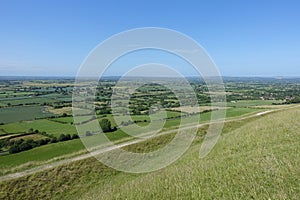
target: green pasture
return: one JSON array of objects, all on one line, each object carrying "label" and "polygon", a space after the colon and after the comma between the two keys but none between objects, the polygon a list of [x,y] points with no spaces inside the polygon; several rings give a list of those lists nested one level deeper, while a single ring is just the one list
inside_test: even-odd
[{"label": "green pasture", "polygon": [[46,117],[53,116],[53,114],[46,112],[43,106],[22,106],[18,107],[14,107],[4,108],[0,108],[0,123],[8,123],[22,121],[29,120],[33,120],[36,118],[41,118]]},{"label": "green pasture", "polygon": [[5,132],[12,133],[26,132],[30,129],[38,130],[42,132],[44,131],[55,136],[59,136],[61,134],[76,134],[77,132],[75,126],[68,124],[64,124],[56,122],[47,119],[43,119],[41,120],[27,121],[12,123],[7,124],[3,125],[0,126],[0,129],[4,130]]}]

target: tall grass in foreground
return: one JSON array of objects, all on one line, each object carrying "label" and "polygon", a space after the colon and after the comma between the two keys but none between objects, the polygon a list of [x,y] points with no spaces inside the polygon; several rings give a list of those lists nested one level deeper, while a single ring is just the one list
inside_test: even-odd
[{"label": "tall grass in foreground", "polygon": [[140,176],[123,184],[110,184],[100,187],[95,186],[95,188],[87,192],[81,199],[93,199],[97,198],[106,199],[113,199],[117,198],[126,199],[300,199],[300,126],[299,122],[300,116],[300,110],[291,110],[270,115],[249,123],[242,127],[228,134],[223,135],[216,147],[209,156],[202,160],[198,160],[199,145],[195,145],[182,159],[175,164],[161,171]]},{"label": "tall grass in foreground", "polygon": [[[162,170],[146,174],[128,174],[116,171],[103,165],[92,158],[72,163],[26,177],[6,182],[0,183],[0,199],[34,199],[38,198],[49,199],[170,199],[300,199],[300,121],[300,109],[295,109],[267,115],[255,120],[232,122],[227,124],[219,141],[211,153],[203,159],[198,158],[202,138],[206,131],[204,126],[199,132],[195,142],[185,155],[172,165]],[[158,137],[150,141],[125,147],[126,149],[135,152],[152,150],[170,141],[172,135]]]}]

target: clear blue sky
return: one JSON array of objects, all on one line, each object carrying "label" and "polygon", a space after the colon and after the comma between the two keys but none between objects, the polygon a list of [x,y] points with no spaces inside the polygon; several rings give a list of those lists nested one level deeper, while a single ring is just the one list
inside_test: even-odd
[{"label": "clear blue sky", "polygon": [[262,0],[252,1],[248,0],[242,1],[221,0],[191,1],[141,1],[116,1],[112,0],[102,1],[82,1],[50,0],[46,1],[14,0],[1,0],[0,5],[0,75],[75,75],[79,66],[91,50],[99,43],[112,35],[128,29],[152,26],[170,28],[186,34],[193,38],[205,48],[214,60],[223,75],[230,76],[300,76],[300,1],[290,1]]}]

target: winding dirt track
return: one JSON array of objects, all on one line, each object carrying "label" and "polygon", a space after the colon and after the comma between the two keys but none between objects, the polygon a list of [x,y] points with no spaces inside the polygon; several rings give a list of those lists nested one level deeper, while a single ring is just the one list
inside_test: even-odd
[{"label": "winding dirt track", "polygon": [[[111,151],[115,149],[120,148],[141,142],[146,140],[152,138],[167,134],[173,133],[177,131],[179,131],[175,129],[172,130],[164,131],[154,136],[147,137],[131,140],[133,141],[124,142],[113,146],[105,147],[101,149],[82,155],[81,155],[71,158],[66,159],[43,165],[19,172],[8,174],[0,177],[0,181],[5,181],[22,177],[30,175],[39,172],[49,169],[50,169],[63,165],[76,161],[86,159],[105,152]],[[293,106],[279,109],[275,109],[262,112],[253,114],[252,115],[242,116],[237,118],[225,120],[224,122],[228,122],[239,121],[251,118],[259,117],[263,115],[271,113],[271,112],[283,110],[299,107],[300,105],[296,105],[298,106]],[[216,122],[211,122],[195,125],[182,128],[179,130],[186,130],[192,128],[197,128],[214,123],[220,123],[220,121],[214,121]]]}]

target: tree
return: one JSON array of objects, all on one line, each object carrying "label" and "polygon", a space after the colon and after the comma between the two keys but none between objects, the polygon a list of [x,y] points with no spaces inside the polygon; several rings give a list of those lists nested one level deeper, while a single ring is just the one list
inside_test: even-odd
[{"label": "tree", "polygon": [[67,140],[71,140],[71,135],[69,134],[67,134],[65,138]]},{"label": "tree", "polygon": [[44,139],[40,139],[42,140],[39,140],[39,144],[40,146],[43,145],[47,144],[47,143]]},{"label": "tree", "polygon": [[31,144],[27,141],[25,141],[19,145],[19,151],[25,151],[33,148]]},{"label": "tree", "polygon": [[46,144],[50,143],[51,139],[50,138],[46,138],[45,140]]},{"label": "tree", "polygon": [[66,140],[66,135],[62,134],[59,136],[58,142],[59,141],[66,141],[67,139]]},{"label": "tree", "polygon": [[71,139],[75,139],[79,138],[78,134],[73,134]]},{"label": "tree", "polygon": [[111,126],[111,122],[107,119],[103,119],[100,121],[100,125],[103,131],[104,132],[108,132],[112,130]]},{"label": "tree", "polygon": [[9,150],[10,155],[11,154],[20,152],[19,147],[18,149],[17,145],[14,145],[10,147]]},{"label": "tree", "polygon": [[9,143],[9,139],[4,139],[0,140],[0,149],[4,147],[9,146],[10,142]]},{"label": "tree", "polygon": [[[34,148],[38,146],[39,146],[38,142],[33,140],[34,139],[29,139],[25,141],[22,143],[26,143],[30,146],[32,147],[30,148]],[[27,148],[26,150],[28,150]]]},{"label": "tree", "polygon": [[56,137],[52,137],[54,138],[51,138],[51,143],[55,143],[58,142]]}]

